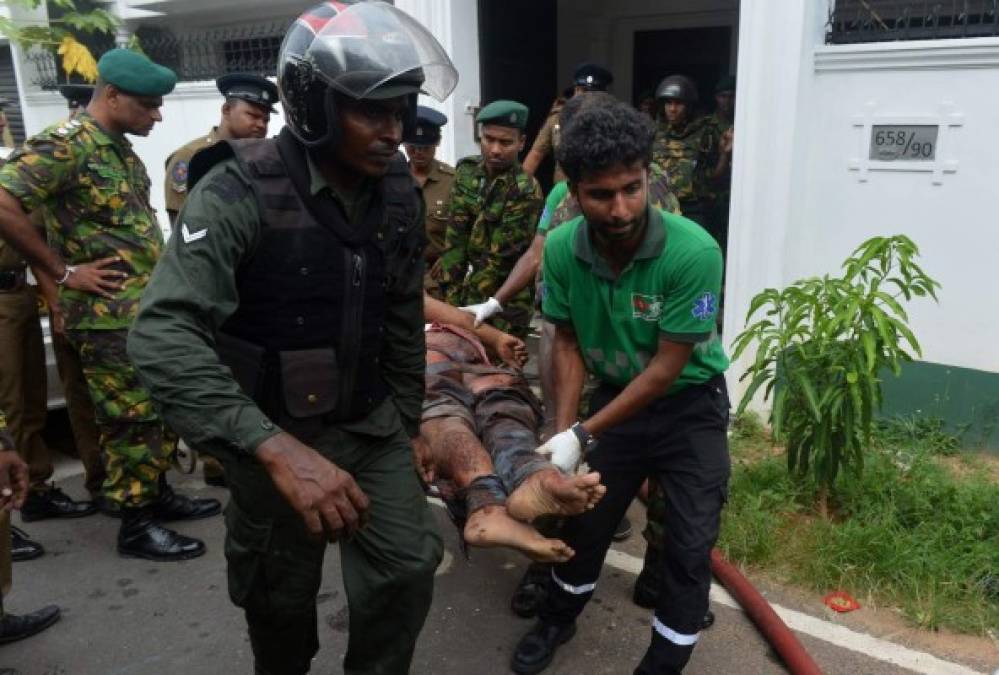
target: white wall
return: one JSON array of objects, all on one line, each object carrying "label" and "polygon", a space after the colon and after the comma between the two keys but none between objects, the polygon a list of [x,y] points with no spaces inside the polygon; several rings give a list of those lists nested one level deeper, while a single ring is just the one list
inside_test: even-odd
[{"label": "white wall", "polygon": [[[845,256],[868,237],[903,233],[913,238],[922,250],[921,265],[942,284],[939,305],[920,299],[909,305],[913,328],[924,348],[923,360],[999,373],[999,314],[992,310],[999,295],[999,275],[995,274],[999,235],[991,206],[999,180],[995,149],[999,141],[999,40],[993,38],[838,46],[823,45],[824,8],[816,4],[787,3],[780,41],[766,30],[773,27],[769,0],[742,0],[732,204],[724,331],[730,341],[742,328],[751,297],[767,286],[782,287],[802,277],[836,272]],[[936,154],[954,173],[862,171],[870,131],[858,125],[873,115],[898,120],[923,117],[942,126]],[[733,365],[729,378],[732,386],[745,367],[745,361]]]},{"label": "white wall", "polygon": [[451,58],[459,74],[458,86],[443,104],[427,97],[421,97],[421,103],[442,111],[449,118],[449,124],[442,129],[442,140],[437,153],[437,158],[453,165],[460,158],[478,153],[479,149],[474,140],[474,122],[471,110],[473,106],[478,106],[480,101],[478,24],[477,3],[470,0],[395,0],[395,6],[409,14],[426,27],[441,43]]}]

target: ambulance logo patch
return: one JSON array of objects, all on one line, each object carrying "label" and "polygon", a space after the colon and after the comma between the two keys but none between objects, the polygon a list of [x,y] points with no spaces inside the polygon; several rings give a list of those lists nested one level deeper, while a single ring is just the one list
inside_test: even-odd
[{"label": "ambulance logo patch", "polygon": [[649,321],[658,321],[662,315],[663,307],[663,295],[649,295],[637,293],[633,293],[632,298],[633,318]]},{"label": "ambulance logo patch", "polygon": [[701,321],[705,321],[714,317],[717,311],[717,300],[715,295],[710,292],[705,292],[694,301],[691,312],[693,317]]}]

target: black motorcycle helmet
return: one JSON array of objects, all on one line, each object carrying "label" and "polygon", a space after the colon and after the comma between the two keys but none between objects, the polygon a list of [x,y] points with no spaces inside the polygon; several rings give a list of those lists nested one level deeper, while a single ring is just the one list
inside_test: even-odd
[{"label": "black motorcycle helmet", "polygon": [[665,78],[661,81],[656,89],[655,95],[657,102],[661,102],[672,99],[686,102],[690,105],[695,105],[698,101],[698,94],[697,87],[691,79],[683,75],[672,75]]},{"label": "black motorcycle helmet", "polygon": [[409,101],[403,134],[410,132],[415,124],[418,93],[423,92],[443,102],[457,84],[457,72],[443,48],[425,28],[404,12],[384,2],[324,2],[308,10],[297,18],[286,34],[278,58],[278,87],[288,126],[297,139],[308,147],[335,145],[339,140],[334,94],[338,93],[359,100],[407,96]]}]

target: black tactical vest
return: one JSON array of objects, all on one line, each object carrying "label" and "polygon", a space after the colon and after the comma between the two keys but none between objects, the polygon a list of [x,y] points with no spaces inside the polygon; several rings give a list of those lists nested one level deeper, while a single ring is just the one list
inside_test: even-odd
[{"label": "black tactical vest", "polygon": [[[278,401],[293,418],[327,414],[333,421],[347,421],[363,417],[389,394],[380,367],[385,309],[397,284],[406,282],[419,262],[425,238],[418,223],[419,197],[405,160],[398,155],[379,185],[361,226],[354,228],[327,190],[314,197],[309,191],[310,177],[303,148],[284,130],[277,138],[230,141],[228,153],[220,149],[218,159],[233,155],[246,175],[251,179],[261,220],[260,239],[252,256],[237,272],[240,306],[222,327],[221,352],[227,335],[262,348],[261,374],[251,394],[270,415]],[[202,176],[209,166],[199,162],[198,171]]]}]

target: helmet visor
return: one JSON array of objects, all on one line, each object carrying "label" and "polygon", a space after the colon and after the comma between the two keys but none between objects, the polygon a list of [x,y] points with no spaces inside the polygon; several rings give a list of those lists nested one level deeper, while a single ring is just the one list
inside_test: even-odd
[{"label": "helmet visor", "polygon": [[347,7],[328,20],[315,35],[303,56],[312,64],[314,72],[332,87],[356,99],[382,97],[388,92],[398,95],[420,91],[442,102],[457,85],[457,72],[440,43],[420,24],[401,10],[382,2],[361,2]]}]

